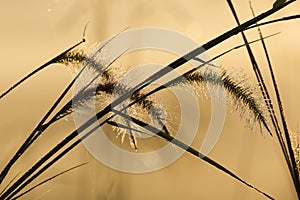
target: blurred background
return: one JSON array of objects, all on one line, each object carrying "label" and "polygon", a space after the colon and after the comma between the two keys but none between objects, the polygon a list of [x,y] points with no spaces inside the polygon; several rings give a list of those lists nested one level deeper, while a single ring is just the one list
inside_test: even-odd
[{"label": "blurred background", "polygon": [[[82,46],[88,49],[126,28],[151,27],[159,27],[175,30],[202,44],[230,29],[236,25],[226,1],[193,0],[189,1],[177,0],[150,1],[138,0],[116,0],[110,1],[98,0],[70,0],[66,1],[56,0],[48,0],[42,1],[30,0],[28,1],[0,1],[0,22],[1,26],[0,39],[0,81],[0,92],[4,91],[23,76],[77,42],[81,40],[83,29],[86,23],[89,22],[86,37],[88,42]],[[262,195],[238,182],[232,178],[189,154],[185,154],[173,164],[161,170],[144,174],[129,174],[110,169],[93,158],[81,144],[39,178],[39,180],[53,175],[73,166],[84,162],[88,164],[49,182],[26,195],[23,199],[165,199],[266,199]],[[232,171],[251,184],[278,199],[297,199],[288,170],[276,139],[246,128],[238,113],[232,113],[229,105],[223,132],[217,144],[209,156]],[[0,167],[2,169],[21,144],[73,77],[70,71],[62,65],[57,64],[49,67],[1,100],[0,143],[1,150]],[[300,83],[299,72],[300,21],[282,22],[262,27],[263,35],[281,32],[266,41],[274,67],[289,127],[294,132],[298,130],[300,105],[299,100],[300,92],[298,88]],[[75,128],[72,119],[61,121],[52,126],[25,154],[14,167],[1,188],[5,186],[10,179],[26,170],[60,140]],[[242,69],[249,76],[249,80],[255,80],[246,50],[242,48],[219,59],[214,63],[234,71]],[[210,118],[210,104],[204,100],[198,100],[202,111],[199,132],[192,145],[199,149],[206,132]],[[238,34],[207,52],[211,57],[215,56],[232,47],[244,43]],[[241,22],[252,18],[248,0],[233,1]],[[266,82],[270,85],[270,78],[267,72],[267,65],[260,43],[255,43],[253,49],[265,76]],[[273,19],[300,13],[300,2],[296,2],[267,19]],[[253,0],[252,4],[257,15],[272,7],[273,0]],[[258,39],[257,30],[247,31],[248,40]],[[154,58],[157,63],[166,64],[173,60],[165,58]],[[134,66],[135,62],[120,64]]]}]

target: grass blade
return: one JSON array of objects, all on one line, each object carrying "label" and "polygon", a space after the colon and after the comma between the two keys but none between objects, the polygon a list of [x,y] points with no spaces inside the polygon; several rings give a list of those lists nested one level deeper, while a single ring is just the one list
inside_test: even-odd
[{"label": "grass blade", "polygon": [[[283,128],[283,130],[288,151],[292,169],[291,173],[298,196],[299,199],[300,197],[300,183],[298,170],[296,162],[296,157],[295,157],[291,142],[290,135],[288,129],[287,123],[284,114],[284,110],[283,108],[279,90],[278,87],[274,72],[273,71],[273,66],[272,66],[270,57],[268,52],[267,47],[263,38],[263,35],[261,30],[259,26],[257,28],[260,39],[261,37],[261,42],[264,50],[268,65],[272,81],[276,96],[277,103],[279,110],[280,115]],[[249,2],[253,17],[255,17],[255,14],[250,0]],[[283,141],[279,143],[284,143],[284,141],[281,136],[280,138],[279,136],[278,140],[282,140]]]},{"label": "grass blade", "polygon": [[13,195],[11,198],[8,199],[15,200],[21,197],[35,189],[44,184],[68,172],[73,171],[73,170],[83,166],[87,164],[88,163],[84,163],[77,165],[61,172],[42,181],[25,191],[18,195],[14,197]]},{"label": "grass blade", "polygon": [[[284,154],[285,159],[290,171],[291,175],[296,187],[297,188],[297,177],[295,177],[295,173],[294,170],[298,168],[297,167],[293,159],[289,157],[294,154],[292,154],[289,152],[293,150],[288,147],[288,150],[287,150],[283,140],[279,138],[281,138],[281,130],[279,125],[278,122],[269,93],[257,63],[253,53],[249,45],[246,45],[249,56],[258,82],[261,87],[260,87],[267,106],[270,113],[270,115],[276,134],[279,139],[280,145],[282,150]],[[231,1],[232,0],[227,0],[227,2],[238,25],[240,24],[240,23],[235,10]],[[243,39],[246,44],[248,43],[245,34],[241,32]],[[299,196],[298,189],[295,189],[297,190],[297,193]],[[270,72],[273,72],[272,68]],[[272,80],[274,84],[274,79],[272,79]],[[274,73],[272,78],[274,78]]]},{"label": "grass blade", "polygon": [[57,60],[62,57],[67,53],[81,44],[85,42],[85,38],[82,39],[82,40],[69,48],[60,54],[50,60],[33,71],[24,77],[8,89],[0,95],[0,100],[12,91],[18,86],[31,77],[37,73],[44,69],[48,66],[52,64],[56,63]]},{"label": "grass blade", "polygon": [[260,23],[255,24],[250,26],[247,28],[245,29],[247,30],[257,27],[259,27],[275,23],[277,22],[286,21],[298,19],[300,19],[300,15],[298,14],[299,15],[294,15],[285,17],[278,19],[268,21]]}]

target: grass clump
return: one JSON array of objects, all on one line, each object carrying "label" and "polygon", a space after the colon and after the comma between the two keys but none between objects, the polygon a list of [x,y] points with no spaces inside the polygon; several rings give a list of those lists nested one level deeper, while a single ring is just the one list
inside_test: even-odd
[{"label": "grass clump", "polygon": [[[277,12],[295,1],[291,0],[274,7],[259,15],[241,24],[240,23],[231,1],[227,0],[229,6],[238,25],[232,29],[211,40],[174,61],[158,72],[150,75],[146,80],[132,87],[119,83],[112,65],[119,57],[107,63],[101,59],[101,53],[107,43],[97,47],[97,51],[90,55],[77,47],[85,41],[84,33],[81,41],[39,67],[19,81],[1,95],[1,100],[23,82],[43,69],[55,63],[59,63],[69,66],[83,66],[65,89],[14,155],[8,162],[0,174],[0,185],[19,159],[41,135],[45,133],[48,128],[57,121],[71,114],[76,107],[81,107],[91,100],[104,97],[112,97],[116,92],[117,98],[97,110],[96,119],[92,118],[69,134],[19,177],[15,179],[3,189],[0,195],[0,200],[16,199],[21,197],[35,188],[68,171],[75,169],[81,165],[71,168],[33,186],[26,190],[24,188],[28,186],[37,178],[67,154],[97,129],[105,124],[116,126],[122,131],[122,141],[126,133],[129,135],[131,148],[138,149],[135,133],[142,133],[145,128],[149,131],[181,148],[246,186],[255,190],[269,199],[273,199],[272,196],[252,185],[219,163],[173,137],[169,130],[170,126],[166,120],[167,116],[157,98],[150,98],[159,91],[168,88],[190,84],[197,88],[201,85],[210,85],[224,89],[242,113],[245,109],[251,113],[250,118],[257,123],[271,135],[276,135],[278,139],[296,189],[298,197],[300,197],[299,172],[299,143],[292,144],[291,138],[284,115],[278,88],[264,41],[261,31],[259,36],[268,60],[273,83],[276,94],[276,101],[279,108],[280,121],[275,112],[268,90],[252,51],[250,45],[243,31],[259,26],[258,22]],[[245,44],[239,46],[246,46],[263,99],[257,97],[253,88],[245,85],[243,81],[237,81],[227,70],[218,68],[218,73],[213,70],[216,66],[211,65],[211,61],[231,51],[227,51],[211,60],[202,63],[198,66],[171,80],[163,86],[159,86],[154,89],[146,90],[154,81],[166,75],[171,71],[176,69],[193,59],[204,51],[214,47],[241,32]],[[94,78],[77,92],[74,98],[69,100],[58,112],[53,113],[73,86],[75,82],[84,72],[94,74]],[[131,116],[142,110],[154,123]],[[80,138],[77,136],[98,120],[102,120],[99,124]],[[296,19],[294,17],[289,17],[284,20]],[[126,99],[130,102],[125,104]],[[271,21],[266,24],[275,23]],[[268,117],[271,122],[269,126]],[[108,42],[114,38],[113,36]]]}]

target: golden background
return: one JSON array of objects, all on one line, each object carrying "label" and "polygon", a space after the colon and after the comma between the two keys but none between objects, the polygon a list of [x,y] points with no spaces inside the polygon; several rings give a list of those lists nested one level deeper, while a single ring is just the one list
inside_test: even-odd
[{"label": "golden background", "polygon": [[[81,39],[83,28],[88,21],[90,22],[87,31],[87,47],[102,41],[126,28],[149,27],[159,27],[171,29],[184,34],[201,44],[236,26],[235,22],[226,1],[193,0],[189,1],[171,0],[154,1],[134,0],[95,1],[71,0],[67,1],[55,0],[38,1],[30,0],[28,1],[0,1],[0,8],[0,53],[1,57],[0,78],[0,91],[4,91],[23,76]],[[186,154],[169,167],[148,174],[129,174],[116,171],[106,167],[92,158],[81,144],[43,175],[40,180],[80,163],[88,161],[87,165],[51,181],[26,195],[23,199],[188,199],[265,199],[262,195],[245,186],[200,160]],[[258,132],[252,133],[239,119],[238,114],[232,114],[228,108],[224,130],[217,144],[209,156],[225,166],[250,183],[278,199],[296,199],[294,188],[277,141],[268,136],[263,136]],[[0,144],[1,148],[0,165],[1,170],[6,163],[72,78],[69,71],[61,65],[52,65],[1,100],[0,104],[1,116],[0,126],[1,136]],[[267,40],[269,50],[278,82],[288,123],[291,130],[296,131],[299,123],[300,97],[299,84],[300,86],[299,72],[300,20],[269,25],[261,29],[265,35],[281,32],[282,33]],[[63,121],[54,125],[29,149],[12,170],[7,180],[24,171],[60,139],[64,138],[74,127],[72,122]],[[214,62],[231,69],[243,69],[254,80],[246,50],[244,48],[235,51]],[[244,43],[238,34],[209,51],[209,55],[214,56],[233,46]],[[242,22],[252,17],[247,0],[233,2]],[[300,13],[300,2],[296,2],[269,18],[273,19],[289,15]],[[271,7],[273,2],[269,0],[253,0],[252,4],[257,15]],[[267,66],[260,43],[252,46],[264,72]],[[200,131],[193,144],[196,148],[200,146],[205,131]],[[246,33],[249,39],[258,39],[257,31],[253,30]],[[265,73],[267,83],[271,83],[268,74]],[[201,120],[206,120],[203,114]]]}]

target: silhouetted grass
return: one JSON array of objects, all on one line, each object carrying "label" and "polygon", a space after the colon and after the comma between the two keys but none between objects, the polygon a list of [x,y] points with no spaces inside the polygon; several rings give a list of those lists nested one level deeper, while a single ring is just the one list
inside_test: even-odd
[{"label": "silhouetted grass", "polygon": [[[106,82],[98,84],[96,88],[89,89],[89,84],[85,87],[75,97],[75,101],[78,97],[78,106],[83,102],[101,93],[112,95],[113,88],[122,91],[119,98],[110,103],[96,114],[97,119],[103,119],[107,114],[111,113],[110,117],[99,124],[82,137],[77,139],[78,135],[96,122],[94,118],[92,118],[71,133],[46,154],[28,170],[22,175],[1,191],[0,199],[17,199],[38,186],[74,168],[72,168],[60,173],[23,192],[22,190],[80,143],[98,128],[107,123],[115,125],[114,117],[118,116],[123,118],[123,127],[118,127],[129,132],[133,148],[137,148],[133,132],[138,131],[143,132],[139,129],[135,130],[129,122],[129,118],[136,125],[146,128],[160,137],[174,144],[211,165],[250,188],[254,189],[268,198],[273,199],[270,195],[257,188],[235,174],[222,165],[197,151],[191,147],[172,137],[169,133],[168,128],[160,108],[159,103],[149,99],[149,96],[162,89],[180,84],[186,84],[182,78],[185,77],[189,82],[217,84],[223,83],[224,88],[232,95],[249,109],[253,114],[255,119],[264,126],[267,131],[271,133],[271,131],[264,115],[264,111],[260,109],[260,102],[252,96],[251,88],[245,87],[235,80],[225,71],[219,76],[207,73],[203,75],[196,70],[212,61],[205,61],[197,67],[180,76],[169,81],[164,87],[160,86],[147,93],[143,93],[142,90],[159,78],[178,68],[182,65],[193,59],[204,51],[212,48],[239,33],[242,33],[245,44],[238,47],[246,46],[258,81],[272,121],[273,127],[279,140],[293,179],[299,197],[299,178],[297,169],[294,164],[295,160],[283,111],[279,93],[271,64],[269,64],[276,95],[285,136],[286,144],[281,137],[281,132],[275,112],[272,106],[270,97],[259,68],[249,44],[243,32],[251,27],[255,27],[258,22],[285,7],[296,0],[291,0],[279,6],[273,8],[244,23],[240,24],[232,4],[230,0],[227,0],[238,24],[239,25],[215,38],[174,61],[161,70],[149,76],[146,80],[135,86],[130,88],[125,85],[118,85],[109,77],[114,75],[109,71],[109,67],[115,60],[105,65],[97,60],[97,56],[89,57],[85,52],[74,49],[85,41],[84,36],[81,41],[49,61],[18,82],[0,96],[0,99],[4,97],[24,81],[46,67],[54,63],[62,63],[68,65],[72,64],[74,65],[83,64],[83,67],[62,93],[56,101],[1,172],[0,177],[0,185],[11,170],[11,168],[37,138],[50,126],[55,122],[72,112],[72,99],[46,123],[48,119],[58,105],[66,95],[82,72],[84,70],[89,68],[95,71],[95,77],[90,83],[98,79],[101,74],[106,80]],[[160,124],[162,131],[148,123],[135,118],[128,113],[123,111],[135,104],[142,107],[149,114]],[[114,108],[129,98],[132,102],[120,110]],[[153,106],[158,109],[151,113],[149,108]],[[267,58],[269,60],[265,44],[263,43]],[[215,58],[215,59],[231,51],[229,50]],[[300,18],[295,17],[285,18],[285,20]],[[259,39],[263,42],[264,38],[261,34]],[[99,55],[105,44],[98,50]]]}]

